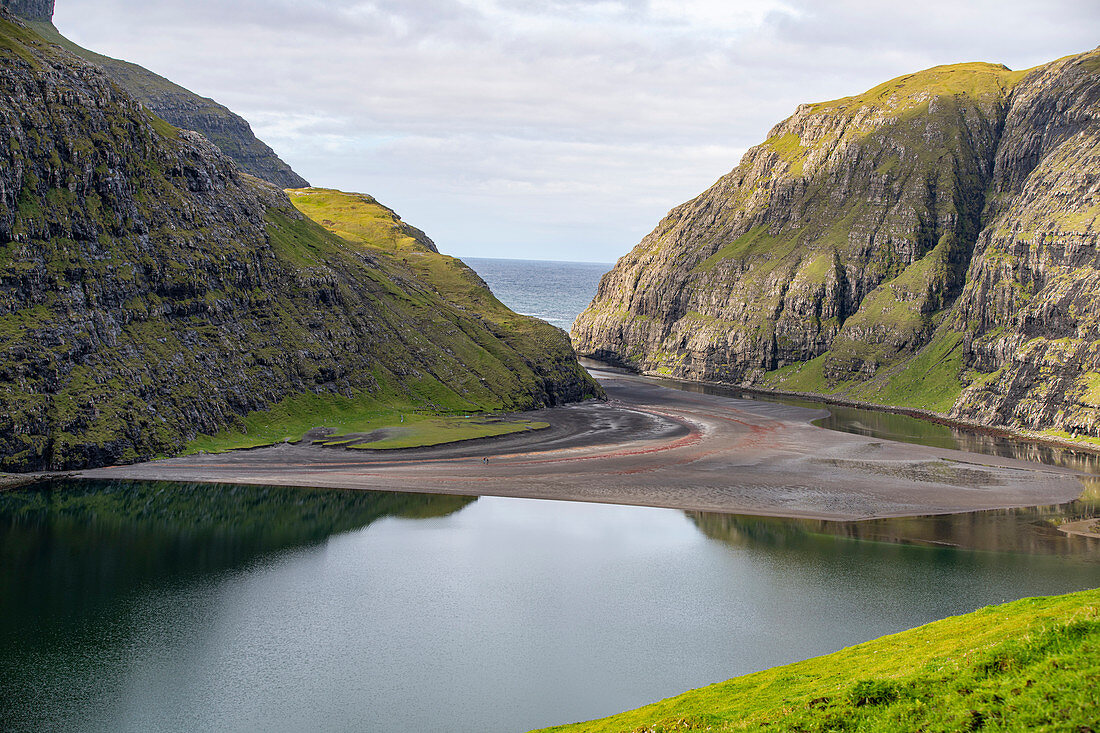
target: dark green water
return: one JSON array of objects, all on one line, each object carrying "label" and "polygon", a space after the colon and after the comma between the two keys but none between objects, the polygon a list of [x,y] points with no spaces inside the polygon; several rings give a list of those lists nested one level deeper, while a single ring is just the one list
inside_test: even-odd
[{"label": "dark green water", "polygon": [[1076,510],[1067,507],[851,524],[776,520],[646,508],[527,500],[268,488],[136,483],[60,483],[0,495],[0,730],[11,731],[513,731],[604,715],[735,675],[818,654],[987,604],[1029,595],[1060,593],[1100,585],[1099,543],[1053,531],[1049,519]]}]

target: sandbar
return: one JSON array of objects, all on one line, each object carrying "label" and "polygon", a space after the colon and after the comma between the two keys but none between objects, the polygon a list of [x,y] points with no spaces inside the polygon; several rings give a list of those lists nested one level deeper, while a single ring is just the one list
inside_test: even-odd
[{"label": "sandbar", "polygon": [[854,435],[815,427],[810,421],[828,414],[824,410],[673,389],[633,375],[593,369],[610,399],[517,414],[521,418],[548,422],[548,429],[425,448],[377,451],[295,444],[183,457],[79,472],[81,478],[250,484],[514,497],[612,503],[743,514],[836,520],[855,520],[1058,504],[1074,500],[1084,489],[1077,472],[1067,468]]}]

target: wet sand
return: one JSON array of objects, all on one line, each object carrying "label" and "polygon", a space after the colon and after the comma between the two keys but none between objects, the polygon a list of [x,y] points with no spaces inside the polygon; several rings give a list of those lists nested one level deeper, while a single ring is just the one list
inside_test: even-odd
[{"label": "wet sand", "polygon": [[889,441],[817,428],[809,423],[827,411],[675,390],[630,375],[594,370],[611,399],[525,413],[519,416],[551,423],[548,429],[427,448],[377,451],[293,444],[219,454],[200,455],[81,472],[85,478],[257,484],[503,496],[615,503],[747,514],[844,520],[934,514],[1061,503],[1077,498],[1084,488],[1072,470],[1009,459]]}]

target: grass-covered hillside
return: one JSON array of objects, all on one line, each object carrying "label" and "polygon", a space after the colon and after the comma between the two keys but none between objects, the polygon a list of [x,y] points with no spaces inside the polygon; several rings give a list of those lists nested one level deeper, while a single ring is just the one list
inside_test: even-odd
[{"label": "grass-covered hillside", "polygon": [[100,71],[6,15],[0,15],[0,279],[0,467],[5,470],[62,469],[122,462],[176,453],[205,440],[211,448],[293,438],[309,427],[367,423],[393,415],[448,415],[523,409],[595,396],[600,390],[577,363],[565,333],[544,323],[500,313],[498,303],[482,314],[471,298],[448,297],[437,284],[379,248],[337,236],[294,209],[284,192],[245,174],[202,136],[175,128],[153,115]]},{"label": "grass-covered hillside", "polygon": [[1100,728],[1100,592],[1095,590],[1054,597],[1030,598],[946,619],[820,657],[740,677],[679,695],[639,709],[600,720],[545,729],[563,733],[670,733],[674,731],[1001,731],[1090,731]]},{"label": "grass-covered hillside", "polygon": [[602,280],[596,298],[574,325],[573,338],[579,352],[656,373],[935,411],[989,424],[1100,438],[1100,323],[1095,306],[1100,290],[1100,210],[1095,192],[1100,180],[1100,49],[1021,72],[982,62],[942,66],[892,79],[856,96],[799,107],[708,191],[675,209]]},{"label": "grass-covered hillside", "polygon": [[[286,191],[296,209],[340,238],[349,247],[372,255],[374,262],[396,282],[414,282],[461,313],[472,314],[496,336],[549,379],[554,369],[569,373],[577,370],[573,356],[562,348],[563,336],[559,330],[533,317],[518,315],[499,302],[481,278],[458,258],[440,254],[425,233],[403,222],[399,215],[369,195],[316,188]],[[286,440],[297,440],[313,427],[324,426],[334,430],[317,442],[375,449],[423,446],[547,427],[545,423],[459,413],[481,412],[485,406],[464,400],[441,401],[429,407],[396,394],[365,396],[351,402],[331,395],[308,394],[288,400],[274,408],[246,415],[243,427],[200,436],[190,443],[187,451],[213,451],[265,445]],[[462,357],[477,362],[484,355],[475,350]],[[511,376],[500,372],[492,378],[506,385]],[[488,408],[498,410],[515,405],[493,404]],[[599,393],[599,386],[592,386],[591,396]]]}]

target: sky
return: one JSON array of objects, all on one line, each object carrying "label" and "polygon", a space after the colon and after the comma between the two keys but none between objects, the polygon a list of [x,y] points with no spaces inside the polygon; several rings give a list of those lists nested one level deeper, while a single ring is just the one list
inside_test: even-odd
[{"label": "sky", "polygon": [[138,63],[202,95],[212,97],[248,119],[257,135],[313,185],[370,193],[431,236],[443,252],[460,256],[610,262],[628,252],[673,207],[704,191],[800,104],[855,94],[896,76],[941,64],[988,60],[1020,70],[1100,44],[1100,3],[1095,0],[679,0],[104,0],[57,0],[55,24],[65,36],[92,50]]}]

